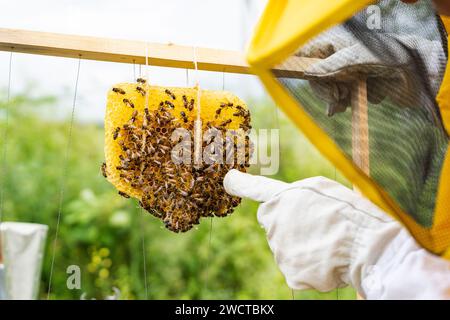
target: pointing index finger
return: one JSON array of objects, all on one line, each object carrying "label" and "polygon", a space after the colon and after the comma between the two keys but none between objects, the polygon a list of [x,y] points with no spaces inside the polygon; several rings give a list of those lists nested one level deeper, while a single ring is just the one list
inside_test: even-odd
[{"label": "pointing index finger", "polygon": [[265,202],[271,199],[277,193],[290,186],[290,184],[276,180],[261,176],[259,176],[243,173],[235,169],[232,169],[226,175],[223,184],[226,192],[231,195],[254,200],[260,202]]}]

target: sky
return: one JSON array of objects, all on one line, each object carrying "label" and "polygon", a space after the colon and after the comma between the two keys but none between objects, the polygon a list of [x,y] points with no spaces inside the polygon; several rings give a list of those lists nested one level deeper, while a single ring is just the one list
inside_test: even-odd
[{"label": "sky", "polygon": [[[243,51],[257,21],[265,5],[265,0],[133,0],[123,1],[113,0],[27,0],[0,0],[0,27],[91,36],[165,43]],[[77,59],[53,57],[14,53],[12,60],[11,94],[22,92],[31,86],[35,87],[34,94],[49,94],[58,96],[61,110],[70,110],[76,77]],[[107,91],[114,83],[132,80],[138,69],[129,64],[89,61],[81,61],[76,117],[81,121],[90,121],[101,122],[103,118]],[[200,87],[207,89],[225,89],[233,92],[244,99],[264,97],[265,93],[256,76],[225,74],[213,72],[199,72]],[[185,69],[149,67],[149,82],[156,85],[179,86],[193,85],[193,75],[191,70],[188,84]],[[0,52],[0,88],[6,88],[8,81],[9,52]]]}]

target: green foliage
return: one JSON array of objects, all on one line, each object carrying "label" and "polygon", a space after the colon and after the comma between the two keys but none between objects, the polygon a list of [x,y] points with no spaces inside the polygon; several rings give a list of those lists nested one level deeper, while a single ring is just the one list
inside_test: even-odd
[{"label": "green foliage", "polygon": [[[263,232],[256,220],[257,203],[245,200],[232,216],[225,218],[204,219],[197,228],[185,234],[174,234],[164,229],[159,221],[137,207],[136,202],[119,197],[114,189],[102,176],[99,168],[103,160],[103,127],[75,122],[66,174],[64,168],[69,129],[68,119],[57,121],[49,115],[61,109],[55,97],[14,96],[9,104],[0,103],[0,133],[5,130],[5,109],[9,108],[9,137],[7,141],[7,169],[4,175],[4,220],[42,223],[50,226],[41,283],[41,298],[46,298],[52,255],[56,254],[51,290],[51,299],[79,299],[83,292],[90,298],[101,299],[113,293],[112,287],[120,288],[122,299],[292,299],[292,294],[275,264]],[[314,175],[335,176],[335,170],[307,143],[282,114],[276,124],[275,108],[266,102],[255,102],[253,110],[254,127],[281,128],[281,169],[276,178],[291,181]],[[68,290],[66,268],[71,265],[79,265],[82,273],[82,290]],[[294,298],[336,298],[336,293],[296,292]],[[60,225],[54,253],[53,248],[61,193],[63,196]],[[353,290],[341,290],[341,297],[353,298]],[[0,151],[6,142],[1,140]]]}]

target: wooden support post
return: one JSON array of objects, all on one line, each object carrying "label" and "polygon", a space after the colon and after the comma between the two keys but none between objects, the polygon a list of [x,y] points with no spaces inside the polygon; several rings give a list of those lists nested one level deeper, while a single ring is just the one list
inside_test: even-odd
[{"label": "wooden support post", "polygon": [[352,150],[353,160],[365,174],[370,175],[369,138],[368,113],[367,85],[366,80],[359,80],[354,85],[351,102],[352,106]]}]

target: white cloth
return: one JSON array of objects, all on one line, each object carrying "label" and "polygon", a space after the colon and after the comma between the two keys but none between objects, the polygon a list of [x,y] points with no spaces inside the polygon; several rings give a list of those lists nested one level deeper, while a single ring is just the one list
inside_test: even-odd
[{"label": "white cloth", "polygon": [[224,178],[224,187],[229,194],[262,202],[258,210],[258,221],[266,231],[268,242],[277,263],[289,286],[294,289],[316,289],[322,291],[329,291],[336,288],[352,285],[367,299],[403,299],[450,298],[450,263],[421,249],[402,226],[369,201],[358,194],[334,181],[321,177],[310,178],[290,184],[263,177],[243,173],[232,169]]},{"label": "white cloth", "polygon": [[6,296],[7,299],[16,300],[16,299],[27,300],[37,298],[45,243],[48,227],[45,225],[28,223],[8,222],[2,222],[0,225],[1,247],[4,261],[4,281]]}]

